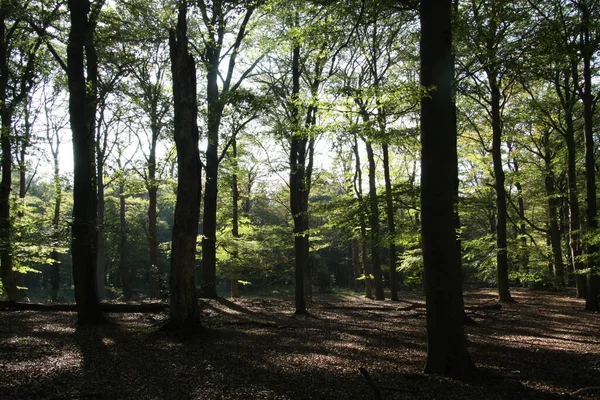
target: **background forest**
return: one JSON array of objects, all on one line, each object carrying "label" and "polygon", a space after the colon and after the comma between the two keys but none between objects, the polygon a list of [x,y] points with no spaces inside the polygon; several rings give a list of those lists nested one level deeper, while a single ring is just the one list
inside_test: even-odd
[{"label": "background forest", "polygon": [[[190,1],[185,32],[177,2],[166,0],[92,1],[80,35],[87,65],[84,95],[91,106],[77,115],[88,117],[89,141],[82,146],[72,140],[74,107],[68,96],[73,93],[70,13],[64,0],[4,0],[0,8],[0,114],[1,118],[0,251],[3,295],[11,300],[72,301],[75,295],[72,269],[73,193],[80,154],[88,152],[95,199],[86,201],[95,211],[97,241],[92,245],[97,263],[96,289],[101,299],[159,298],[168,292],[174,224],[177,198],[189,190],[202,196],[195,253],[195,279],[204,297],[295,292],[297,304],[314,291],[330,291],[338,287],[364,291],[367,297],[397,299],[400,285],[416,287],[422,284],[423,270],[420,229],[420,101],[436,88],[419,86],[419,16],[417,4],[410,1]],[[592,0],[458,1],[453,15],[456,70],[455,100],[458,137],[457,230],[460,240],[464,284],[498,286],[501,301],[511,301],[509,285],[542,288],[576,286],[588,309],[598,309],[597,275],[598,243],[595,179],[598,175],[600,3]],[[197,124],[198,141],[176,146],[178,123]],[[199,181],[184,179],[178,167],[194,148],[199,149],[200,166],[185,170]],[[187,84],[176,83],[188,57],[177,58],[184,46],[195,63]],[[190,116],[175,118],[178,105],[188,104],[198,102]],[[177,96],[193,86],[186,98]]]}]

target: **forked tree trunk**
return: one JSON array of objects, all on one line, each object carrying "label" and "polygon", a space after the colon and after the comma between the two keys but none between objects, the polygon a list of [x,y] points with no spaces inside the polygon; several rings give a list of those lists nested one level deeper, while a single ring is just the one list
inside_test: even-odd
[{"label": "forked tree trunk", "polygon": [[201,329],[198,302],[195,283],[196,245],[198,230],[201,189],[201,167],[198,146],[199,135],[197,123],[196,71],[194,60],[188,50],[187,23],[186,19],[187,9],[187,2],[183,1],[180,5],[176,30],[171,32],[169,41],[172,66],[174,109],[174,134],[177,151],[178,180],[177,197],[174,218],[171,261],[170,294],[170,314],[166,329],[188,328]]},{"label": "forked tree trunk", "polygon": [[464,335],[461,276],[460,266],[456,256],[456,243],[454,201],[456,161],[456,133],[453,122],[452,84],[454,76],[454,67],[452,54],[451,13],[451,1],[422,0],[421,5],[421,86],[437,88],[421,99],[421,136],[422,156],[421,179],[422,234],[427,312],[427,329],[428,351],[425,372],[440,374],[462,376],[472,373],[475,369],[468,352]]}]

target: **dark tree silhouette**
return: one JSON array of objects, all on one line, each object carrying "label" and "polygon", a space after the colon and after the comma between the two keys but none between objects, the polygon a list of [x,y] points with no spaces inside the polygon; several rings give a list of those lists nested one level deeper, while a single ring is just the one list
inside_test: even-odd
[{"label": "dark tree silhouette", "polygon": [[475,369],[468,352],[464,335],[461,274],[460,265],[456,256],[456,239],[454,205],[456,162],[456,130],[454,122],[454,107],[452,98],[454,73],[454,59],[452,53],[451,0],[423,0],[421,4],[421,85],[429,91],[421,99],[421,127],[422,157],[421,180],[422,234],[426,294],[428,354],[424,372],[459,376],[468,374]]},{"label": "dark tree silhouette", "polygon": [[196,242],[200,210],[201,182],[201,165],[198,145],[199,135],[197,120],[196,71],[195,62],[188,49],[187,24],[187,2],[183,1],[180,5],[176,30],[170,32],[170,49],[172,65],[174,108],[174,134],[177,151],[178,179],[177,198],[174,219],[172,242],[170,290],[170,318],[166,328],[202,328],[199,318],[199,310],[195,282],[195,266]]}]

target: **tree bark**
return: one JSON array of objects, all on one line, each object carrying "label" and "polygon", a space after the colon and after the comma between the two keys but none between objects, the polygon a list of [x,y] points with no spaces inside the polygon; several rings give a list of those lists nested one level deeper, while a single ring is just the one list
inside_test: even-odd
[{"label": "tree bark", "polygon": [[195,282],[196,252],[201,194],[201,167],[198,147],[199,135],[197,121],[196,73],[195,61],[188,50],[187,23],[186,19],[187,9],[187,2],[183,1],[180,5],[176,30],[171,32],[169,41],[172,66],[174,109],[174,134],[177,151],[178,180],[177,197],[174,219],[172,243],[170,289],[170,316],[166,327],[175,329],[184,328],[201,329],[197,296]]},{"label": "tree bark", "polygon": [[427,329],[428,351],[425,372],[439,374],[462,376],[472,373],[475,369],[468,352],[464,335],[461,275],[460,266],[457,261],[454,204],[454,192],[456,164],[456,131],[453,124],[452,84],[454,76],[454,67],[452,54],[451,1],[422,0],[421,5],[421,86],[436,89],[421,99],[421,144],[422,148],[421,185],[422,233],[427,315]]},{"label": "tree bark", "polygon": [[97,183],[95,165],[95,120],[97,92],[97,58],[94,46],[95,21],[87,19],[91,10],[89,0],[68,0],[71,27],[67,49],[67,72],[69,88],[69,108],[71,128],[73,134],[74,176],[73,196],[72,251],[73,275],[79,324],[105,322],[100,309],[96,281],[97,259]]}]

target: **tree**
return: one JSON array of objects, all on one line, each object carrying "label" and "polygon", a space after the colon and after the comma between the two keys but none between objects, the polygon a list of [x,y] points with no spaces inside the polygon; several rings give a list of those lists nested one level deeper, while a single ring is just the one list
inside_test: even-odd
[{"label": "tree", "polygon": [[464,15],[463,34],[467,38],[464,44],[468,49],[469,59],[463,60],[465,73],[475,85],[464,93],[472,98],[485,110],[492,133],[492,142],[491,151],[493,166],[494,186],[496,193],[496,254],[499,302],[513,302],[510,294],[507,231],[508,209],[506,199],[506,179],[503,160],[503,136],[505,111],[510,99],[518,74],[516,67],[522,55],[524,19],[518,4],[502,1],[483,2],[472,0],[468,7],[468,15]]},{"label": "tree", "polygon": [[71,24],[67,52],[67,75],[69,87],[69,109],[71,128],[73,135],[74,180],[73,193],[74,199],[72,233],[72,249],[73,275],[78,316],[78,323],[83,324],[105,322],[104,317],[100,311],[96,280],[97,260],[97,182],[95,167],[95,126],[98,80],[98,61],[95,47],[94,34],[97,20],[104,2],[102,0],[92,3],[88,0],[68,0]]},{"label": "tree", "polygon": [[176,30],[171,30],[169,40],[172,67],[174,110],[174,134],[177,151],[177,200],[175,209],[172,242],[170,289],[170,312],[169,321],[165,327],[174,329],[183,328],[201,329],[195,281],[195,259],[200,207],[201,185],[201,166],[198,146],[199,134],[197,123],[196,70],[194,58],[189,54],[187,30],[187,1],[182,1],[179,6]]},{"label": "tree", "polygon": [[421,194],[423,257],[425,266],[425,284],[427,315],[427,338],[428,348],[425,372],[459,376],[472,373],[475,369],[468,352],[464,335],[463,320],[461,270],[456,256],[456,238],[454,208],[454,192],[456,165],[456,132],[453,121],[454,108],[452,99],[454,72],[452,49],[451,1],[423,0],[420,5],[421,19],[421,87],[428,91],[421,99],[421,143],[422,149],[421,172]]},{"label": "tree", "polygon": [[[206,30],[204,56],[204,64],[206,71],[206,102],[207,106],[206,115],[208,141],[205,154],[206,158],[205,166],[206,178],[204,197],[201,294],[205,297],[213,298],[217,297],[216,284],[216,240],[217,218],[218,171],[220,161],[219,152],[219,131],[224,110],[230,96],[239,88],[243,81],[253,70],[261,57],[256,60],[234,81],[235,66],[243,43],[247,35],[248,24],[259,2],[245,2],[243,6],[220,0],[209,2],[203,0],[198,2]],[[226,25],[237,17],[239,23],[233,42],[229,48],[224,47],[227,33],[231,27]],[[226,54],[228,58],[228,64],[221,88],[219,84],[220,66]]]},{"label": "tree", "polygon": [[[15,301],[21,297],[15,280],[12,253],[12,230],[10,196],[12,183],[13,145],[15,138],[13,123],[16,111],[21,104],[28,99],[29,93],[36,79],[36,70],[38,66],[38,52],[42,43],[40,37],[28,32],[23,16],[27,13],[33,12],[33,7],[27,9],[15,2],[5,1],[0,6],[0,146],[2,153],[0,162],[2,171],[0,183],[0,267],[3,286],[10,300]],[[44,21],[44,28],[49,23]]]}]

